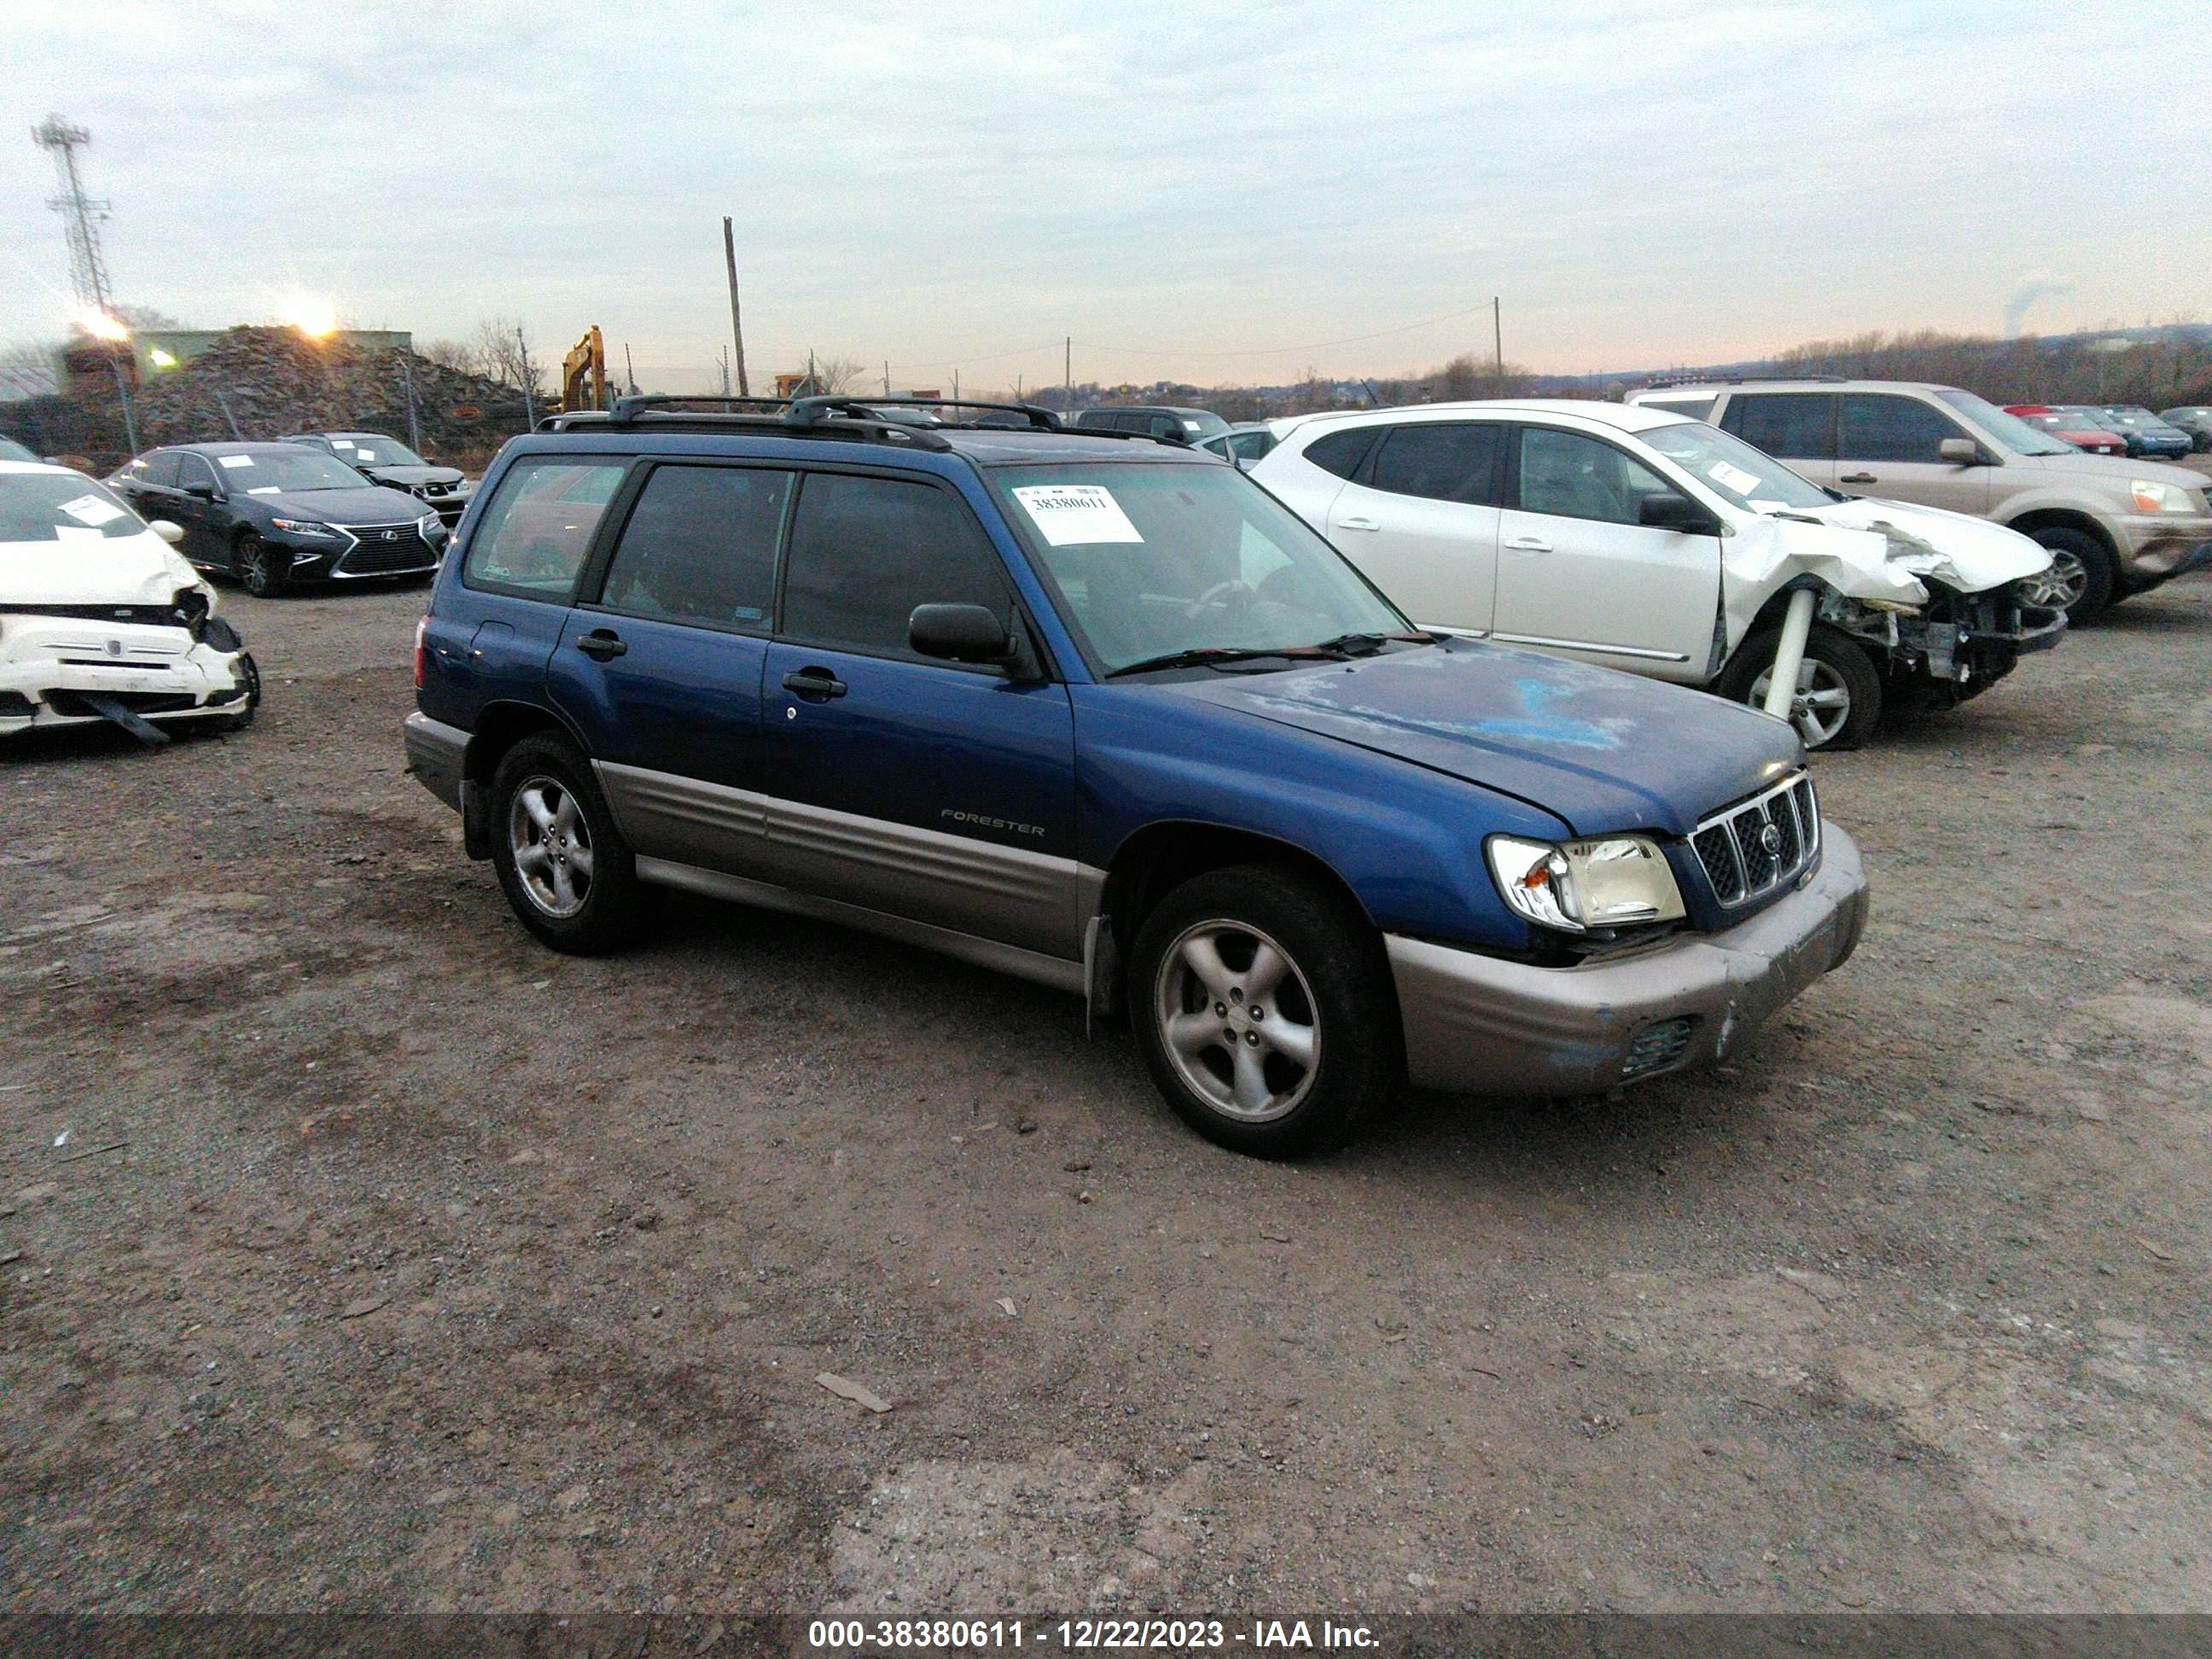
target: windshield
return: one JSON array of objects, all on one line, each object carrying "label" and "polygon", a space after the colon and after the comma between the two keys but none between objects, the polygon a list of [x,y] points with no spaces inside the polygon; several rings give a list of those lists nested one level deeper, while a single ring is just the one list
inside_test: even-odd
[{"label": "windshield", "polygon": [[1313,646],[1351,634],[1389,635],[1411,625],[1306,525],[1236,470],[1209,465],[1131,463],[988,467],[988,480],[1066,617],[1093,659],[1108,672],[1184,651],[1284,649]]},{"label": "windshield", "polygon": [[331,436],[329,441],[340,459],[365,465],[414,466],[428,465],[418,454],[391,438],[372,434]]},{"label": "windshield", "polygon": [[282,447],[266,447],[249,452],[210,451],[205,457],[214,462],[227,489],[258,495],[365,488],[364,477],[343,463],[305,445]]},{"label": "windshield", "polygon": [[1937,392],[1937,398],[1978,424],[1986,434],[2014,453],[2022,456],[2059,455],[2076,453],[2073,447],[2052,437],[1971,392],[1952,389]]},{"label": "windshield", "polygon": [[80,474],[33,473],[0,473],[0,544],[47,543],[123,538],[143,532],[146,526],[135,513],[106,488]]},{"label": "windshield", "polygon": [[0,459],[24,462],[36,462],[40,459],[37,454],[15,440],[0,436]]},{"label": "windshield", "polygon": [[1816,508],[1833,505],[1833,496],[1756,448],[1728,434],[1697,421],[1651,428],[1638,435],[1644,443],[1738,507],[1759,513]]}]

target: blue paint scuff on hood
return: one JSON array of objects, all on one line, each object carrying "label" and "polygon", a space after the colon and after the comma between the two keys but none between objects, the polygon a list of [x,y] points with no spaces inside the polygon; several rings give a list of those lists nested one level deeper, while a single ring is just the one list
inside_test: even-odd
[{"label": "blue paint scuff on hood", "polygon": [[1803,761],[1801,744],[1787,725],[1703,692],[1493,644],[1455,640],[1426,648],[1268,674],[1217,674],[1154,685],[1163,694],[1187,696],[1386,755],[1511,795],[1560,816],[1580,836],[1645,828],[1681,836],[1718,807],[1753,793]]}]

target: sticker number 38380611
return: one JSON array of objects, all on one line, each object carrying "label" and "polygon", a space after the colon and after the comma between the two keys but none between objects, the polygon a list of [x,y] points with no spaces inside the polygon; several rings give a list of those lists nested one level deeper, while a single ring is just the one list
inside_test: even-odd
[{"label": "sticker number 38380611", "polygon": [[1085,483],[1017,487],[1012,491],[1052,547],[1115,543],[1140,544],[1144,539],[1109,489],[1103,486]]}]

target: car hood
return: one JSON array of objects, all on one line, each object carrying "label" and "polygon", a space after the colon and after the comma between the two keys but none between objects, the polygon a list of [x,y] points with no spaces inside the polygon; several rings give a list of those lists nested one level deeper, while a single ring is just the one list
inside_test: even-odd
[{"label": "car hood", "polygon": [[413,521],[422,517],[427,508],[418,498],[399,489],[366,484],[360,488],[246,495],[244,501],[262,506],[278,516],[344,525],[386,525]]},{"label": "car hood", "polygon": [[196,572],[157,536],[149,531],[129,537],[109,538],[89,534],[59,541],[0,543],[0,609],[8,605],[165,605],[181,588],[204,587]]},{"label": "car hood", "polygon": [[2040,573],[2051,562],[2048,551],[2026,536],[1984,519],[1946,510],[1869,498],[1848,501],[1814,511],[1812,515],[1828,524],[1881,534],[1887,541],[1886,559],[1894,568],[1933,579],[1962,592],[1977,592]]},{"label": "car hood", "polygon": [[2056,456],[2010,457],[2006,461],[2007,467],[2017,466],[2035,471],[2077,475],[2092,475],[2122,489],[2132,478],[2162,483],[2194,489],[2206,488],[2206,475],[2185,467],[2157,462],[2078,453]]},{"label": "car hood", "polygon": [[1802,763],[1802,750],[1787,724],[1696,691],[1486,642],[1453,641],[1355,662],[1262,674],[1223,673],[1148,687],[1355,745],[1510,795],[1560,817],[1579,836],[1644,829],[1684,836],[1716,809],[1753,793]]},{"label": "car hood", "polygon": [[358,470],[382,483],[404,487],[435,483],[457,483],[465,477],[459,469],[436,465],[387,465],[374,463],[365,464],[353,463]]}]

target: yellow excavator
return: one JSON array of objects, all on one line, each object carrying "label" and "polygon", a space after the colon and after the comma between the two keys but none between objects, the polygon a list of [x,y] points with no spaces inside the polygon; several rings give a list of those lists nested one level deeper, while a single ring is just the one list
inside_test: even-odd
[{"label": "yellow excavator", "polygon": [[611,402],[604,342],[599,326],[592,324],[568,352],[563,360],[561,393],[556,412],[608,409]]}]

